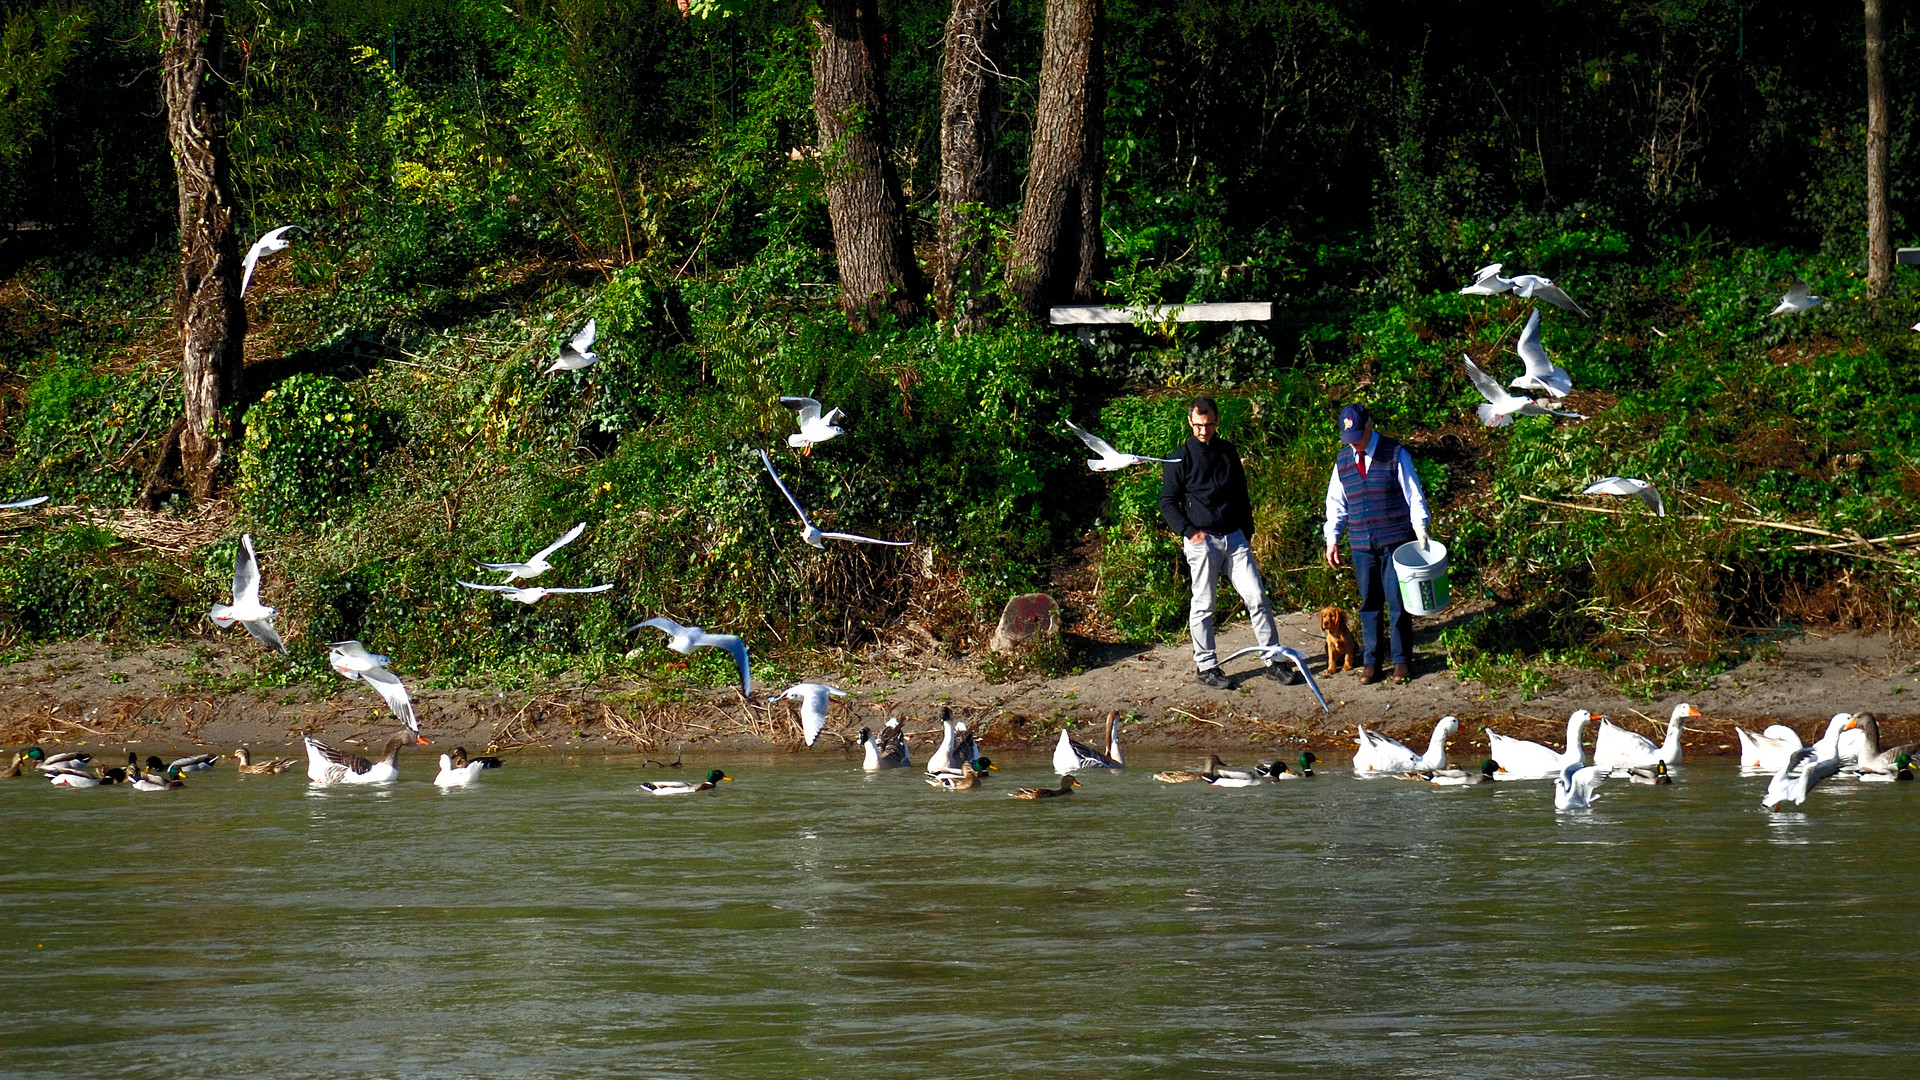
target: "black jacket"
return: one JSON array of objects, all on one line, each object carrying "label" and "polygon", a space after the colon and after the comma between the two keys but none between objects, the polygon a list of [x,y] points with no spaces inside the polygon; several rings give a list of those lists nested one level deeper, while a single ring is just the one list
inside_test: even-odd
[{"label": "black jacket", "polygon": [[1197,530],[1223,536],[1239,529],[1250,539],[1255,529],[1245,475],[1236,446],[1217,435],[1209,444],[1190,437],[1180,455],[1181,461],[1164,465],[1160,508],[1163,518],[1184,540]]}]

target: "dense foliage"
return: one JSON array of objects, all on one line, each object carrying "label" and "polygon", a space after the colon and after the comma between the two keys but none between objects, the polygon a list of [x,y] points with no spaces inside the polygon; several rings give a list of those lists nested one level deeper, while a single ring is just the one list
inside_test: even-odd
[{"label": "dense foliage", "polygon": [[[928,322],[850,332],[832,305],[834,266],[809,103],[808,31],[794,6],[731,3],[729,18],[687,19],[667,0],[252,0],[230,4],[235,168],[251,235],[290,221],[304,227],[254,280],[243,442],[227,466],[234,525],[191,567],[66,516],[12,532],[0,624],[25,637],[187,632],[228,575],[233,537],[254,530],[302,665],[317,643],[353,635],[453,675],[667,663],[670,654],[623,628],[653,612],[748,632],[769,649],[858,643],[903,622],[959,642],[1009,592],[1078,583],[1075,626],[1137,639],[1179,633],[1185,588],[1173,539],[1156,520],[1156,475],[1089,476],[1060,421],[1069,415],[1142,453],[1177,447],[1186,396],[1223,392],[1225,432],[1249,457],[1264,565],[1282,606],[1344,598],[1351,583],[1319,566],[1318,527],[1338,403],[1365,399],[1415,450],[1456,562],[1455,593],[1493,601],[1493,615],[1448,636],[1459,662],[1510,651],[1701,660],[1738,635],[1786,619],[1905,625],[1913,619],[1912,562],[1888,545],[1821,552],[1768,520],[1875,538],[1919,530],[1912,285],[1876,306],[1863,302],[1861,39],[1857,13],[1778,2],[1539,3],[1510,18],[1461,1],[1241,0],[1106,5],[1107,245],[1112,300],[1273,300],[1273,323],[1224,329],[1171,323],[1077,337],[1012,325],[959,339]],[[6,490],[99,509],[128,506],[178,405],[168,325],[174,214],[149,6],[132,0],[0,0],[0,292]],[[1524,301],[1458,296],[1475,267],[1494,261],[1559,280],[1593,316],[1545,313],[1545,346],[1574,376],[1584,420],[1480,428],[1459,354],[1510,378]],[[887,4],[889,123],[918,238],[931,242],[936,194],[941,3]],[[1040,0],[1008,4],[1000,198],[987,219],[1002,231],[1017,213],[1039,54]],[[620,586],[609,597],[520,607],[457,586],[475,561],[525,557],[580,519],[591,526],[549,578]],[[1912,24],[1890,22],[1895,234],[1914,221]],[[758,462],[763,447],[823,524],[923,541],[905,552],[806,548]],[[1668,493],[1667,519],[1545,506],[1608,474],[1646,476]],[[793,392],[845,408],[848,434],[804,458],[784,448]],[[559,341],[595,317],[602,362],[580,373],[542,374]],[[1830,304],[1793,320],[1764,314],[1796,273]]]}]

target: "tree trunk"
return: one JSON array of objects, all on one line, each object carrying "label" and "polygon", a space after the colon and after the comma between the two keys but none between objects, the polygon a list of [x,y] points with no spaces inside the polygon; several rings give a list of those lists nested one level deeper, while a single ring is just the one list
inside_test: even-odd
[{"label": "tree trunk", "polygon": [[1888,293],[1891,282],[1893,255],[1888,202],[1888,114],[1883,66],[1884,44],[1881,22],[1881,0],[1865,0],[1865,47],[1868,108],[1867,113],[1866,170],[1868,253],[1867,291],[1869,299],[1877,300]]},{"label": "tree trunk", "polygon": [[822,0],[811,22],[818,42],[812,58],[813,99],[840,280],[842,307],[851,322],[862,327],[884,309],[904,317],[917,314],[924,281],[914,260],[899,178],[888,155],[882,89],[882,41],[876,0]]},{"label": "tree trunk", "polygon": [[1004,0],[953,0],[945,31],[942,72],[939,242],[934,291],[936,313],[960,334],[978,329],[983,313],[980,299],[974,296],[983,284],[988,243],[980,211],[992,202],[995,177],[995,155],[998,132],[998,73],[994,58]]},{"label": "tree trunk", "polygon": [[230,178],[222,106],[224,80],[217,68],[226,24],[217,0],[159,0],[157,6],[162,38],[162,85],[178,192],[180,275],[176,293],[176,319],[184,343],[183,375],[184,414],[179,431],[180,470],[193,499],[211,498],[215,473],[231,427],[220,409],[234,397],[240,375],[247,316],[240,298],[241,265],[234,228],[235,200]]},{"label": "tree trunk", "polygon": [[1044,319],[1048,307],[1063,301],[1090,301],[1102,272],[1102,85],[1099,48],[1100,0],[1047,0],[1044,42],[1028,179],[1007,278],[1019,304],[1030,317]]}]

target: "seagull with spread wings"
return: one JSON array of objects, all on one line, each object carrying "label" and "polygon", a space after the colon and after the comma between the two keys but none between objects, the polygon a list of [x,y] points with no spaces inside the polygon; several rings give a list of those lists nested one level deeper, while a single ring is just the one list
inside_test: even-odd
[{"label": "seagull with spread wings", "polygon": [[1665,517],[1666,513],[1663,500],[1657,488],[1649,482],[1635,478],[1612,476],[1601,479],[1584,489],[1584,494],[1597,495],[1637,496],[1655,516]]},{"label": "seagull with spread wings", "polygon": [[575,371],[583,369],[597,362],[600,356],[591,350],[597,334],[597,320],[590,318],[583,328],[562,346],[554,363],[544,374],[551,374],[557,371]]},{"label": "seagull with spread wings", "polygon": [[798,433],[787,436],[788,446],[802,449],[802,453],[810,453],[813,445],[827,441],[841,434],[843,430],[833,422],[842,416],[842,410],[836,407],[823,415],[821,403],[812,398],[783,396],[780,400],[780,404],[795,412],[799,429]]},{"label": "seagull with spread wings", "polygon": [[1820,306],[1824,301],[1822,297],[1810,294],[1810,284],[1796,277],[1792,281],[1776,307],[1768,315],[1775,316],[1786,314],[1798,314]]},{"label": "seagull with spread wings", "polygon": [[1477,408],[1478,416],[1487,427],[1506,427],[1515,415],[1548,415],[1574,419],[1586,419],[1582,414],[1555,410],[1529,397],[1513,394],[1479,369],[1467,355],[1463,354],[1469,378],[1486,402]]},{"label": "seagull with spread wings", "polygon": [[244,295],[260,259],[283,250],[290,246],[290,241],[283,238],[288,231],[300,227],[294,224],[276,228],[266,233],[250,247],[243,261],[243,280],[240,295]]},{"label": "seagull with spread wings", "polygon": [[260,600],[261,577],[250,534],[243,534],[236,556],[231,605],[215,603],[210,610],[210,616],[219,627],[226,628],[238,622],[253,636],[277,652],[285,653],[285,646],[271,623],[277,613],[276,609],[262,604]]},{"label": "seagull with spread wings", "polygon": [[0,503],[0,510],[22,509],[38,505],[48,501],[50,496],[39,496],[22,500]]},{"label": "seagull with spread wings", "polygon": [[1525,366],[1524,374],[1511,381],[1508,385],[1513,388],[1542,391],[1555,398],[1566,396],[1572,388],[1570,375],[1565,369],[1552,363],[1542,345],[1540,331],[1540,314],[1537,308],[1532,310],[1519,338],[1516,348]]},{"label": "seagull with spread wings", "polygon": [[838,532],[824,532],[813,525],[805,511],[774,470],[768,455],[763,449],[760,453],[766,470],[800,519],[803,541],[812,546],[823,549],[827,539],[897,547],[912,546],[912,542],[884,540],[854,534]]},{"label": "seagull with spread wings", "polygon": [[502,584],[521,579],[532,580],[552,568],[548,558],[583,534],[586,524],[582,522],[577,524],[556,541],[524,562],[488,563],[478,564],[484,569],[507,574]]},{"label": "seagull with spread wings", "polygon": [[733,655],[739,673],[742,697],[747,697],[751,691],[751,677],[748,651],[743,639],[735,635],[709,633],[697,626],[686,626],[664,617],[652,617],[627,629],[630,633],[645,626],[660,630],[669,636],[668,648],[685,656],[702,647],[718,648]]},{"label": "seagull with spread wings", "polygon": [[1075,424],[1070,418],[1064,421],[1069,430],[1099,456],[1086,462],[1093,472],[1113,471],[1148,462],[1177,463],[1181,458],[1164,458],[1118,452],[1112,445]]},{"label": "seagull with spread wings", "polygon": [[560,594],[589,594],[605,592],[613,588],[612,582],[590,587],[518,587],[506,584],[495,585],[474,583],[456,579],[458,584],[472,589],[497,593],[512,601],[528,605],[535,604],[549,595]]},{"label": "seagull with spread wings", "polygon": [[798,683],[773,700],[792,700],[798,703],[802,722],[804,745],[812,746],[824,728],[833,696],[846,697],[846,691],[819,683]]},{"label": "seagull with spread wings", "polygon": [[1496,296],[1511,290],[1514,282],[1501,276],[1502,264],[1494,263],[1481,268],[1475,272],[1475,280],[1470,284],[1460,289],[1459,293],[1463,295]]},{"label": "seagull with spread wings", "polygon": [[1331,711],[1308,665],[1308,658],[1296,649],[1279,645],[1268,646],[1256,645],[1236,651],[1222,660],[1223,664],[1243,655],[1258,654],[1266,661],[1273,662],[1280,658],[1291,661],[1302,676],[1309,689],[1325,711]]},{"label": "seagull with spread wings", "polygon": [[417,736],[421,733],[419,723],[407,689],[387,667],[392,662],[389,656],[370,652],[358,639],[331,643],[328,659],[335,672],[350,680],[362,681],[378,693],[396,717]]},{"label": "seagull with spread wings", "polygon": [[1562,310],[1585,316],[1584,310],[1579,307],[1564,290],[1545,277],[1534,275],[1518,275],[1511,279],[1511,285],[1515,295],[1523,298],[1543,300]]}]

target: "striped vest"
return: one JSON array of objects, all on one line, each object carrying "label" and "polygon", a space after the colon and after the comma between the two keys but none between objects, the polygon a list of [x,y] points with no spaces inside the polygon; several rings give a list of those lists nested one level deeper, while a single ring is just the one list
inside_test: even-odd
[{"label": "striped vest", "polygon": [[1400,444],[1385,435],[1377,435],[1374,464],[1363,479],[1359,469],[1359,447],[1343,446],[1337,458],[1337,466],[1347,503],[1347,527],[1350,546],[1359,549],[1382,549],[1415,539],[1410,518],[1411,509],[1400,487],[1397,467]]}]

